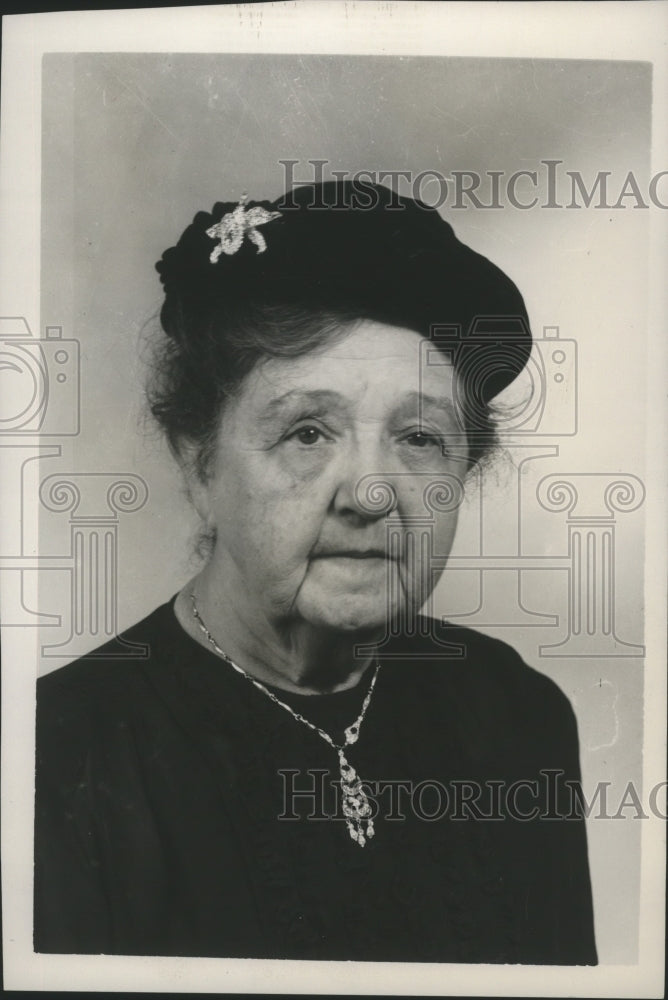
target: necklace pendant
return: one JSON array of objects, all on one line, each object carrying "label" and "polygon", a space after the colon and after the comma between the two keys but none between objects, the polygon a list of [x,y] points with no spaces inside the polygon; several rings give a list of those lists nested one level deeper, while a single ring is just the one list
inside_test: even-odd
[{"label": "necklace pendant", "polygon": [[[342,793],[342,808],[348,831],[352,840],[362,848],[375,834],[370,801],[363,788],[361,780],[343,753],[343,749],[337,745],[329,734],[298,713],[288,704],[282,701],[266,687],[232,660],[217,643],[198,610],[194,592],[191,592],[192,612],[199,627],[216,653],[222,657],[227,664],[273,702],[289,713],[294,719],[314,732],[338,753]],[[221,253],[235,253],[239,246],[228,247],[224,240],[242,241],[245,225],[258,226],[277,216],[281,213],[268,213],[269,219],[263,209],[252,209],[244,220],[243,198],[236,210],[223,218],[219,224],[206,233],[213,238],[219,238],[221,242],[211,255],[211,262],[215,263]],[[360,728],[370,702],[380,667],[378,662],[357,720],[344,730],[344,746],[355,744],[359,738]],[[261,236],[251,230],[248,237],[255,242],[259,253],[264,249],[264,240],[253,239]],[[261,219],[259,213],[264,213]]]},{"label": "necklace pendant", "polygon": [[345,745],[351,745],[357,742],[359,735],[359,724],[360,723],[356,722],[344,730],[345,740]]},{"label": "necklace pendant", "polygon": [[361,847],[365,846],[366,842],[374,836],[375,831],[373,822],[371,804],[362,786],[362,782],[354,768],[348,762],[342,750],[338,750],[342,793],[342,808],[350,838]]}]

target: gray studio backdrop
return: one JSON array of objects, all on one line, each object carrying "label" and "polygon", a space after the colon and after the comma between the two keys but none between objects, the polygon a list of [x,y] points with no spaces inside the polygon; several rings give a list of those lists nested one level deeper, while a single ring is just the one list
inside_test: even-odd
[{"label": "gray studio backdrop", "polygon": [[[328,160],[326,171],[387,170],[500,172],[501,208],[454,207],[452,189],[442,210],[462,239],[503,267],[520,285],[540,344],[535,376],[547,400],[529,422],[534,434],[509,438],[512,448],[471,491],[463,507],[454,559],[437,590],[435,610],[511,641],[531,664],[553,677],[572,699],[579,721],[586,792],[609,780],[612,813],[628,781],[640,788],[643,677],[642,576],[643,545],[644,375],[647,362],[646,283],[648,214],[628,199],[617,207],[567,206],[572,192],[565,171],[579,172],[589,188],[598,171],[608,171],[613,203],[629,171],[642,188],[649,180],[651,78],[648,66],[632,63],[342,56],[94,54],[45,56],[43,66],[42,331],[51,379],[50,424],[42,429],[51,451],[23,472],[43,484],[38,547],[49,567],[39,575],[39,610],[43,615],[41,671],[46,672],[99,645],[114,626],[126,627],[172,595],[193,571],[196,523],[167,450],[142,417],[143,344],[161,302],[154,264],[200,208],[209,210],[216,200],[277,197],[285,187],[283,160],[297,160],[295,178],[309,180],[311,159]],[[630,810],[617,820],[591,819],[589,830],[600,958],[604,963],[636,961],[641,823]],[[558,206],[519,209],[507,198],[507,178],[518,170],[537,171],[543,202],[547,159],[562,161]],[[527,177],[516,184],[517,201],[528,202],[534,192]],[[420,193],[432,203],[442,194],[438,184],[426,181]],[[489,203],[489,182],[479,196]]]}]

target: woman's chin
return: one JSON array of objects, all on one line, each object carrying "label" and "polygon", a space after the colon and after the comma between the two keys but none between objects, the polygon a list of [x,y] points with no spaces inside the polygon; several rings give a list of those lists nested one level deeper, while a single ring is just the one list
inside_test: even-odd
[{"label": "woman's chin", "polygon": [[328,600],[303,600],[298,603],[298,610],[302,619],[313,626],[346,632],[373,632],[385,629],[391,614],[384,596],[377,593],[367,595],[358,593],[351,595],[334,595]]}]

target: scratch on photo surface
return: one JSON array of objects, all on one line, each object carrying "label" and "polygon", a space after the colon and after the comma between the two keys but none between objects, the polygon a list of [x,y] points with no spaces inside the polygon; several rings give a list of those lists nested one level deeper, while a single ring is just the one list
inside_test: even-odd
[{"label": "scratch on photo surface", "polygon": [[453,138],[463,138],[471,134],[481,139],[481,134],[473,123],[469,124],[465,120],[454,114],[438,106],[434,106],[433,111],[438,112],[440,117],[457,124],[465,126],[461,132],[456,132]]},{"label": "scratch on photo surface", "polygon": [[601,679],[591,687],[594,688],[608,688],[615,692],[609,707],[614,719],[614,731],[612,737],[609,741],[598,744],[587,743],[587,749],[592,752],[611,747],[615,745],[619,737],[619,720],[617,708],[617,704],[619,695],[617,687],[611,681]]},{"label": "scratch on photo surface", "polygon": [[[125,81],[113,68],[108,62],[105,62],[105,68],[118,82],[125,91],[131,96],[135,98],[148,113],[152,117],[157,121],[162,128],[178,142],[180,142],[179,138],[159,116],[155,112],[151,107],[147,99],[143,97],[136,86],[132,86]],[[103,100],[106,105],[106,89],[103,93]]]}]

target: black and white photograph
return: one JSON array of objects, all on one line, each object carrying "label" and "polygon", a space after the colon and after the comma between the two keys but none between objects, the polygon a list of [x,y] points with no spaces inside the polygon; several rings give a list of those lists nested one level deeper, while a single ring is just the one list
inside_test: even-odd
[{"label": "black and white photograph", "polygon": [[660,4],[291,3],[17,15],[3,18],[0,317],[3,706],[2,813],[3,959],[8,990],[654,997],[664,996],[666,655],[666,293],[668,190],[666,11]]}]

